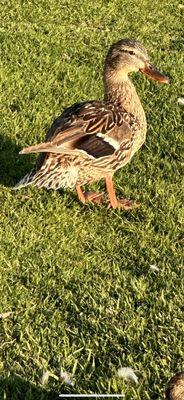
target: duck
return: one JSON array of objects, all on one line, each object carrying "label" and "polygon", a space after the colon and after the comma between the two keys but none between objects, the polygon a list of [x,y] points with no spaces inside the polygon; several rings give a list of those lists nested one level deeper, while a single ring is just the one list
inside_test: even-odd
[{"label": "duck", "polygon": [[135,87],[130,77],[132,72],[139,72],[160,83],[169,83],[169,78],[157,70],[151,63],[146,49],[139,41],[132,39],[122,39],[111,45],[105,59],[103,75],[104,93],[104,98],[100,100],[85,101],[76,103],[63,111],[61,115],[53,122],[43,142],[22,149],[19,154],[39,153],[35,166],[16,185],[15,190],[30,185],[34,185],[40,188],[52,189],[56,190],[61,188],[76,189],[79,200],[83,203],[91,202],[97,204],[104,202],[104,193],[84,190],[83,186],[105,179],[108,198],[108,205],[114,209],[132,209],[140,205],[135,201],[125,198],[117,199],[113,181],[114,173],[130,162],[134,154],[138,151],[145,141],[146,137],[147,126],[145,113]]}]

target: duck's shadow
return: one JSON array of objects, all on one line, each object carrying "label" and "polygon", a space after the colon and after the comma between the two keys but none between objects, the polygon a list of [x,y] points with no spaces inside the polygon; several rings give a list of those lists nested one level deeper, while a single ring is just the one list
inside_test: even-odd
[{"label": "duck's shadow", "polygon": [[[18,154],[22,147],[17,145],[15,141],[11,139],[0,134],[0,185],[7,187],[12,188],[32,169],[35,164],[37,157],[35,154],[26,154],[26,156]],[[63,190],[61,188],[58,193],[63,196]],[[58,123],[59,117],[54,122],[55,124]],[[53,128],[53,124],[48,132],[50,132]],[[71,204],[68,206],[71,207]],[[75,201],[75,196],[74,199]]]},{"label": "duck's shadow", "polygon": [[37,386],[23,379],[16,375],[11,375],[8,377],[4,378],[0,378],[0,398],[5,398],[9,400],[55,400],[59,398],[59,394],[53,391],[48,391],[45,389]]},{"label": "duck's shadow", "polygon": [[[3,186],[13,187],[26,173],[30,171],[34,164],[36,159],[34,154],[29,154],[25,157],[19,154],[19,152],[21,149],[16,143],[15,141],[10,138],[0,134],[0,184],[5,185]],[[61,123],[63,117],[66,113],[62,113],[62,114],[55,118],[52,123],[50,127],[46,129],[46,134],[47,138],[49,138],[56,134]]]},{"label": "duck's shadow", "polygon": [[20,148],[15,141],[11,139],[0,134],[0,184],[8,187],[12,187],[30,170],[34,163],[33,159],[34,155],[29,155],[26,157],[19,155]]}]

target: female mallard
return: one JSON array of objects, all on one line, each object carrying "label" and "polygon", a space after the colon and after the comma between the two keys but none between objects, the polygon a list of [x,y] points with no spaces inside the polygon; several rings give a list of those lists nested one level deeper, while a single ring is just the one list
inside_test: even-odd
[{"label": "female mallard", "polygon": [[147,52],[141,43],[135,40],[123,39],[114,44],[110,48],[105,61],[104,74],[104,82],[105,96],[103,101],[88,101],[75,104],[64,111],[60,117],[55,120],[48,132],[45,142],[23,149],[20,154],[35,153],[44,153],[39,156],[35,167],[14,188],[18,188],[32,184],[49,189],[70,188],[76,188],[79,200],[83,202],[90,201],[98,204],[103,198],[103,193],[83,192],[80,186],[105,178],[111,207],[129,209],[135,207],[136,203],[126,199],[117,200],[112,180],[114,173],[129,162],[134,154],[144,143],[146,135],[146,120],[144,111],[134,86],[128,75],[132,72],[139,71],[162,83],[169,83],[169,79],[158,71],[150,64]]}]

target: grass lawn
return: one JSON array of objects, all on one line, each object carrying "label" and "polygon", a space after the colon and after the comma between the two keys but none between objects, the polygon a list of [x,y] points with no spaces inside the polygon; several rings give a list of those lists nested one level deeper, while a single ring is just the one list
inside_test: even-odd
[{"label": "grass lawn", "polygon": [[[153,400],[164,399],[164,387],[171,376],[184,368],[184,308],[183,304],[184,288],[181,245],[182,229],[182,204],[180,159],[183,128],[181,119],[183,110],[176,100],[183,95],[181,86],[183,67],[182,36],[182,14],[184,10],[180,0],[147,1],[117,0],[79,1],[69,0],[42,0],[38,1],[4,0],[0,4],[1,24],[0,31],[2,47],[1,58],[2,106],[0,140],[0,201],[1,205],[0,230],[0,313],[13,312],[0,320],[0,399],[15,400],[35,400],[58,399],[59,393],[124,393],[126,400]],[[55,192],[29,187],[16,192],[10,188],[31,169],[36,155],[22,156],[18,154],[21,148],[41,141],[54,118],[66,107],[77,101],[89,99],[99,99],[104,95],[101,77],[104,57],[110,44],[120,38],[136,38],[143,42],[149,53],[152,61],[160,70],[172,77],[172,85],[160,85],[138,74],[133,78],[147,114],[148,132],[146,143],[127,166],[115,175],[117,193],[140,201],[142,205],[139,209],[129,212],[108,210],[106,206],[80,205],[74,192],[64,191]],[[117,371],[120,366],[134,368],[139,380],[138,386],[132,385],[117,377]],[[74,387],[59,379],[60,369],[74,375]],[[50,375],[47,385],[40,381],[45,370],[49,371]],[[155,273],[149,267],[154,264],[160,269]],[[104,184],[100,182],[97,186],[103,188]]]}]

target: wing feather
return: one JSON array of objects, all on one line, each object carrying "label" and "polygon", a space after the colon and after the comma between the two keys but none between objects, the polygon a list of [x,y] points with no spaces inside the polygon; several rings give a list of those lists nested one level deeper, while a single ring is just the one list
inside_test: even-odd
[{"label": "wing feather", "polygon": [[19,153],[24,154],[32,152],[39,153],[46,153],[46,152],[66,154],[82,154],[90,157],[97,158],[103,157],[111,155],[121,148],[124,141],[132,138],[131,124],[125,121],[122,114],[127,114],[125,111],[121,110],[112,103],[103,101],[93,101],[76,104],[66,110],[65,110],[61,116],[55,120],[48,132],[46,137],[46,141],[37,145],[25,148]]}]

